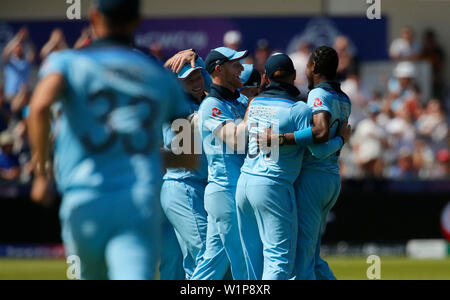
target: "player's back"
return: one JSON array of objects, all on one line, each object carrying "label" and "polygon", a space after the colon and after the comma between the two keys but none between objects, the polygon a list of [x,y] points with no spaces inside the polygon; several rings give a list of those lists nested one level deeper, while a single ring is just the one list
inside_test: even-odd
[{"label": "player's back", "polygon": [[248,119],[249,141],[248,155],[242,168],[242,172],[253,175],[268,177],[275,180],[281,180],[292,184],[300,173],[303,156],[305,149],[297,146],[292,146],[272,147],[272,151],[268,153],[263,152],[257,142],[257,135],[264,132],[265,128],[271,128],[275,131],[281,133],[286,133],[308,128],[311,121],[311,111],[304,102],[296,102],[296,98],[290,97],[281,98],[264,93],[254,98],[249,107]]},{"label": "player's back", "polygon": [[139,52],[125,46],[103,42],[81,51],[65,51],[52,55],[45,64],[41,72],[45,75],[53,72],[60,73],[64,76],[66,84],[62,97],[62,113],[57,134],[55,158],[59,187],[63,192],[73,189],[87,189],[92,188],[111,191],[159,182],[161,177],[160,152],[161,129],[163,122],[177,117],[177,113],[185,108],[184,97],[175,80],[158,64]]},{"label": "player's back", "polygon": [[[314,114],[324,112],[330,114],[330,139],[337,136],[344,121],[349,119],[351,111],[351,102],[347,95],[342,92],[338,83],[330,82],[323,82],[311,91],[308,97],[308,106],[310,106]],[[335,174],[339,174],[339,152],[330,156],[325,159],[321,160],[313,156],[309,150],[305,154],[303,169],[310,169],[319,170]]]}]

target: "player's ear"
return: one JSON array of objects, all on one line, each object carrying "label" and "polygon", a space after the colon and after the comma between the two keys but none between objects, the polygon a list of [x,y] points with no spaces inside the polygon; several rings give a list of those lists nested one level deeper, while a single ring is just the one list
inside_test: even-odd
[{"label": "player's ear", "polygon": [[267,85],[270,83],[270,79],[268,77],[266,73],[264,73],[263,76],[264,84]]},{"label": "player's ear", "polygon": [[88,17],[91,24],[91,27],[93,32],[95,36],[98,36],[98,31],[101,21],[102,16],[101,15],[97,8],[91,8],[88,13]]}]

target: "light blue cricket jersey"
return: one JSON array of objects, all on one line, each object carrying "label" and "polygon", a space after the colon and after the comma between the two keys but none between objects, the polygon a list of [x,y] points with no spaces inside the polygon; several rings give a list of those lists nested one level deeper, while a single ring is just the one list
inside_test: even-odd
[{"label": "light blue cricket jersey", "polygon": [[243,164],[245,157],[245,153],[240,154],[230,148],[213,134],[229,122],[237,122],[244,119],[247,107],[237,99],[240,97],[239,92],[234,94],[229,90],[214,84],[211,87],[211,94],[200,104],[199,117],[199,127],[201,132],[203,149],[208,161],[208,182],[217,184],[223,186],[236,186],[240,175],[240,170]]},{"label": "light blue cricket jersey", "polygon": [[56,73],[64,76],[66,85],[61,98],[62,114],[56,140],[55,158],[58,187],[63,193],[76,189],[92,189],[109,192],[132,188],[133,192],[143,188],[148,188],[150,184],[159,184],[162,176],[160,145],[162,138],[162,123],[188,115],[189,109],[185,96],[176,79],[156,62],[129,47],[127,42],[117,39],[104,39],[93,43],[90,47],[82,50],[69,50],[52,54],[44,64],[40,72],[41,77]]},{"label": "light blue cricket jersey", "polygon": [[[346,94],[342,92],[338,83],[330,82],[323,82],[310,92],[308,98],[308,106],[312,108],[313,114],[324,112],[330,113],[330,139],[337,136],[342,123],[350,117],[351,111],[351,104],[350,100]],[[339,159],[340,151],[322,160],[319,159],[313,156],[310,151],[306,151],[304,159],[303,166],[304,169],[318,170],[333,174],[339,175]]]},{"label": "light blue cricket jersey", "polygon": [[[195,170],[179,169],[168,169],[163,179],[166,180],[177,180],[190,179],[207,183],[208,175],[208,165],[206,155],[202,152],[201,159],[199,162],[199,166]],[[164,147],[166,151],[170,151],[172,141],[176,134],[171,130],[171,125],[167,123],[163,127]],[[189,99],[188,95],[190,111],[188,115],[198,112],[200,105],[193,99]]]},{"label": "light blue cricket jersey", "polygon": [[310,128],[312,116],[311,110],[305,102],[297,102],[296,96],[300,93],[294,86],[281,83],[271,82],[264,93],[254,98],[249,107],[249,112],[247,121],[249,132],[249,146],[248,153],[241,172],[253,175],[268,177],[278,181],[284,181],[290,184],[294,183],[300,172],[304,153],[306,148],[297,146],[284,146],[278,147],[279,154],[270,153],[268,154],[262,152],[257,143],[257,133],[263,133],[265,128],[272,126],[273,130],[282,133],[287,133]]}]

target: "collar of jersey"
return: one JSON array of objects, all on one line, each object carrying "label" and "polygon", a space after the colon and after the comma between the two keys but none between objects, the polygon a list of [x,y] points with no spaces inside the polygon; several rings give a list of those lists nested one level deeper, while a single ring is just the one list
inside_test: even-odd
[{"label": "collar of jersey", "polygon": [[315,88],[321,88],[327,91],[332,92],[342,93],[340,86],[340,83],[333,81],[324,81],[315,86]]},{"label": "collar of jersey", "polygon": [[125,47],[133,47],[133,42],[131,38],[130,37],[120,36],[109,36],[104,38],[93,41],[88,47],[88,48],[107,47],[118,47],[116,46]]},{"label": "collar of jersey", "polygon": [[295,86],[290,84],[286,83],[271,81],[265,88],[263,94],[267,96],[274,96],[278,97],[285,98],[295,101],[298,101],[297,97],[299,96],[300,92]]},{"label": "collar of jersey", "polygon": [[236,91],[234,94],[231,90],[230,90],[222,86],[220,86],[216,84],[212,84],[211,87],[211,91],[209,95],[211,97],[213,97],[222,100],[236,100],[240,97],[240,93]]}]

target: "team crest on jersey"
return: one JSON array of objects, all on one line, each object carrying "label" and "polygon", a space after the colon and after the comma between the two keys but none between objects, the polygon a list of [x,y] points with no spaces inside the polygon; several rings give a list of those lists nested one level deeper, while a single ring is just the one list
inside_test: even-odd
[{"label": "team crest on jersey", "polygon": [[318,98],[316,98],[314,103],[314,107],[318,107],[323,105],[323,102]]},{"label": "team crest on jersey", "polygon": [[213,117],[217,117],[222,114],[221,110],[220,110],[217,108],[213,108],[212,111],[212,115]]}]

